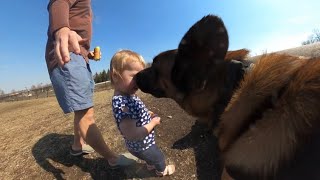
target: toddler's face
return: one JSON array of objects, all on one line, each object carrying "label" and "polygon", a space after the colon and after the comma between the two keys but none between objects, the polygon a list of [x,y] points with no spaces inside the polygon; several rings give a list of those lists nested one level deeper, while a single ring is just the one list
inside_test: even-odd
[{"label": "toddler's face", "polygon": [[127,94],[133,94],[138,90],[138,86],[136,84],[135,75],[140,71],[144,69],[144,66],[139,62],[128,62],[126,66],[127,67],[121,74],[122,79],[120,83],[119,84],[119,90]]}]

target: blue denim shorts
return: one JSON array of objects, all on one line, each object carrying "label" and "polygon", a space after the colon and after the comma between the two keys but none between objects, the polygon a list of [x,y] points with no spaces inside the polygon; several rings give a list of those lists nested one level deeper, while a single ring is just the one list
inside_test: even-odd
[{"label": "blue denim shorts", "polygon": [[68,113],[81,110],[87,109],[93,106],[93,102],[94,82],[89,64],[87,64],[85,60],[81,55],[77,55],[73,53],[70,53],[71,60],[66,64],[62,67],[58,66],[56,67],[49,73],[53,88],[58,102],[64,113]]}]

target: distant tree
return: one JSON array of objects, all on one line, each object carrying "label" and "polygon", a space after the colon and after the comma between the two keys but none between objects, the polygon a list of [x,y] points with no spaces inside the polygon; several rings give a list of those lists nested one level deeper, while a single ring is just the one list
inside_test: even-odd
[{"label": "distant tree", "polygon": [[42,87],[42,83],[37,84],[39,85],[32,85],[30,89],[33,93],[35,96],[37,100],[38,98],[40,93],[43,91]]},{"label": "distant tree", "polygon": [[152,63],[148,62],[147,64],[146,62],[146,67],[149,68],[147,67],[151,67]]},{"label": "distant tree", "polygon": [[96,72],[93,78],[94,78],[94,82],[97,83],[101,82],[101,80],[100,75]]},{"label": "distant tree", "polygon": [[319,29],[314,29],[313,32],[313,34],[309,36],[307,40],[302,42],[302,45],[306,45],[311,44],[318,42],[320,42],[320,33]]},{"label": "distant tree", "polygon": [[97,83],[104,82],[110,80],[110,72],[109,68],[106,72],[106,70],[104,70],[101,72],[100,73],[96,72],[93,77],[94,78],[94,82]]},{"label": "distant tree", "polygon": [[50,83],[46,83],[48,84],[45,84],[42,86],[42,90],[46,92],[46,97],[49,97],[49,93],[52,88],[52,84]]},{"label": "distant tree", "polygon": [[107,72],[107,79],[105,80],[110,81],[110,69],[108,69]]},{"label": "distant tree", "polygon": [[101,77],[101,82],[105,82],[107,79],[107,74],[105,70],[103,70],[100,75]]},{"label": "distant tree", "polygon": [[30,88],[30,90],[35,90],[37,87],[34,85],[33,84]]},{"label": "distant tree", "polygon": [[0,89],[0,96],[5,94],[4,91],[5,90]]}]

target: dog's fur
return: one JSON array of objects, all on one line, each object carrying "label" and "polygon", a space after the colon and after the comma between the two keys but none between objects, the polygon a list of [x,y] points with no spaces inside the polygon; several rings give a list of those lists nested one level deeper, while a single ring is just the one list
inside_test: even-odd
[{"label": "dog's fur", "polygon": [[243,63],[236,63],[230,59],[243,59],[247,54],[246,49],[227,53],[228,45],[228,36],[227,31],[221,19],[216,16],[208,15],[191,27],[182,39],[177,50],[172,50],[161,53],[154,58],[152,66],[137,74],[137,83],[141,90],[152,94],[156,97],[168,97],[173,99],[190,114],[209,122],[219,122],[219,131],[218,138],[220,151],[227,174],[236,179],[320,179],[320,167],[318,163],[320,159],[320,59],[308,59],[278,54],[263,55],[250,71],[246,72]]}]

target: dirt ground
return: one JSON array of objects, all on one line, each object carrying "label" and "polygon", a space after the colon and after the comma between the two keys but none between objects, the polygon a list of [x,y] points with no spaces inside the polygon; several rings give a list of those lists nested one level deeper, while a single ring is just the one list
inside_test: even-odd
[{"label": "dirt ground", "polygon": [[[89,179],[106,179],[110,180],[127,179],[159,179],[152,173],[147,171],[143,162],[138,162],[134,165],[124,169],[113,170],[109,169],[104,159],[96,153],[79,157],[73,157],[69,155],[69,149],[73,139],[73,115],[64,115],[60,109],[55,98],[51,97],[40,99],[14,102],[0,103],[0,121],[1,125],[0,148],[1,151],[0,156],[1,161],[0,166],[0,179]],[[218,169],[216,150],[216,140],[211,134],[206,132],[202,126],[196,123],[196,118],[189,116],[173,101],[169,99],[156,99],[149,95],[138,92],[141,98],[150,110],[156,113],[160,116],[162,121],[161,125],[156,127],[156,142],[165,155],[168,162],[176,164],[176,171],[174,175],[161,179],[173,179],[180,180],[197,179],[202,180],[213,179],[217,179]],[[96,92],[94,97],[96,121],[108,145],[115,151],[119,153],[126,152],[124,142],[117,129],[111,111],[111,102],[112,90],[104,90],[106,91]]]}]

